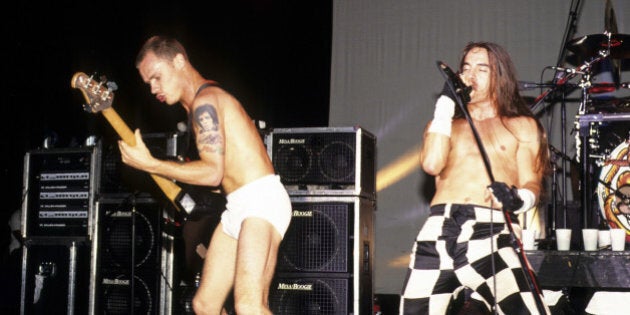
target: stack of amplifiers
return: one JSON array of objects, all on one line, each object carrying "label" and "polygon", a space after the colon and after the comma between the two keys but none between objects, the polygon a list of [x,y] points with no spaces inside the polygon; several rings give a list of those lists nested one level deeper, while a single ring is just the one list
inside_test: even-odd
[{"label": "stack of amplifiers", "polygon": [[160,205],[153,198],[142,197],[133,199],[101,198],[96,204],[96,224],[94,232],[90,279],[90,314],[160,314],[165,307],[162,303],[170,302],[170,296],[164,296],[161,290],[163,278],[172,278],[168,270],[164,270],[164,255],[163,250],[164,238],[161,227],[162,213]]},{"label": "stack of amplifiers", "polygon": [[23,193],[25,197],[22,206],[22,217],[21,228],[24,245],[22,261],[22,277],[20,309],[22,314],[46,312],[53,310],[71,314],[75,312],[84,313],[87,309],[87,295],[90,279],[81,276],[88,273],[90,252],[89,240],[93,223],[92,212],[94,196],[96,190],[99,166],[99,147],[35,150],[27,152],[24,159]]},{"label": "stack of amplifiers", "polygon": [[46,240],[53,238],[73,238],[86,239],[89,234],[91,221],[89,216],[93,202],[95,189],[97,184],[99,159],[96,147],[91,148],[43,150],[30,151],[25,155],[24,164],[24,195],[22,225],[23,237],[31,241]]},{"label": "stack of amplifiers", "polygon": [[[99,223],[94,232],[91,281],[93,285],[90,292],[90,313],[123,314],[134,313],[178,314],[178,300],[174,299],[176,293],[185,289],[179,280],[185,259],[183,253],[178,253],[184,245],[181,235],[180,218],[150,175],[122,163],[118,146],[114,143],[103,144],[102,163],[99,192],[101,196],[96,205]],[[168,132],[146,133],[142,135],[145,144],[155,158],[178,161],[188,158],[194,159],[198,154],[191,133],[184,132]],[[135,262],[132,267],[130,260],[132,235],[137,243],[135,255]],[[135,198],[136,207],[135,216],[135,225],[131,224],[132,214],[129,202],[130,197]],[[117,238],[112,237],[111,231],[116,231]],[[178,183],[184,188],[184,184]]]},{"label": "stack of amplifiers", "polygon": [[344,196],[314,197],[295,197],[291,197],[293,209],[293,218],[279,250],[276,272],[271,287],[269,304],[274,314],[333,314],[337,315],[356,314],[372,314],[373,292],[372,274],[373,270],[373,214],[376,201],[365,198]]},{"label": "stack of amplifiers", "polygon": [[296,128],[274,129],[266,138],[267,149],[276,171],[290,195],[319,196],[337,195],[360,196],[370,199],[375,199],[376,193],[375,175],[376,149],[376,139],[371,133],[359,127],[310,127],[306,128]]},{"label": "stack of amplifiers", "polygon": [[373,247],[374,241],[373,220],[376,203],[375,169],[376,165],[376,139],[371,133],[359,127],[308,127],[300,128],[274,129],[265,139],[267,149],[275,169],[291,198],[293,217],[279,250],[276,273],[272,283],[269,302],[273,314],[371,314],[373,301]]}]

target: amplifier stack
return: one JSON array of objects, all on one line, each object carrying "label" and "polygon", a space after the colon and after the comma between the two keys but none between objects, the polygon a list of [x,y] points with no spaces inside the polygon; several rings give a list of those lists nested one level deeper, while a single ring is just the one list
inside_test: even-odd
[{"label": "amplifier stack", "polygon": [[22,259],[21,289],[20,314],[45,313],[53,310],[69,314],[87,312],[88,306],[87,292],[90,284],[89,278],[82,276],[89,273],[90,248],[90,233],[93,222],[91,216],[98,175],[98,151],[95,147],[76,149],[37,150],[28,152],[24,159],[24,178],[23,187],[24,201],[22,207],[22,236],[24,240]]},{"label": "amplifier stack", "polygon": [[[157,202],[154,183],[120,163],[117,148],[99,143],[90,147],[34,150],[27,153],[24,160],[24,201],[22,207],[22,235],[25,244],[22,258],[20,314],[55,312],[69,314],[181,314],[191,312],[190,299],[195,290],[189,283],[183,283],[185,264],[176,257],[181,242],[168,224],[173,219],[167,202]],[[309,128],[276,129],[266,133],[263,137],[275,169],[289,193],[293,209],[293,218],[279,250],[277,267],[270,293],[269,303],[274,314],[371,314],[373,295],[374,212],[376,208],[375,174],[376,140],[372,134],[359,127]],[[145,138],[153,154],[162,158],[176,158],[183,138],[164,135]]]},{"label": "amplifier stack", "polygon": [[[100,142],[85,147],[38,149],[27,152],[24,158],[23,194],[21,231],[24,241],[21,276],[20,314],[60,313],[67,314],[173,314],[175,300],[173,292],[179,288],[177,266],[182,265],[174,256],[178,240],[177,231],[166,232],[164,227],[174,220],[168,202],[162,200],[162,194],[148,176],[121,163],[118,149],[114,144],[106,145]],[[143,136],[148,147],[155,156],[165,159],[176,158],[185,139],[180,134],[158,133]]]},{"label": "amplifier stack", "polygon": [[375,175],[376,139],[372,134],[359,127],[335,127],[331,128],[312,127],[300,128],[275,129],[265,137],[265,143],[275,169],[292,199],[293,217],[279,250],[276,273],[272,283],[269,303],[274,314],[372,314],[373,286],[372,280],[374,244],[373,219],[376,206]]}]

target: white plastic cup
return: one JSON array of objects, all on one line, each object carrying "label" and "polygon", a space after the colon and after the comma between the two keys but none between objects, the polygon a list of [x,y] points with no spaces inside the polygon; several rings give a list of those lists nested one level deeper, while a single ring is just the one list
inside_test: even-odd
[{"label": "white plastic cup", "polygon": [[586,251],[593,251],[597,250],[598,238],[598,234],[599,230],[597,229],[582,229],[583,243],[585,252]]},{"label": "white plastic cup", "polygon": [[611,245],[613,251],[624,251],[625,249],[626,233],[625,229],[617,228],[612,228],[611,230],[610,228],[611,238]]},{"label": "white plastic cup", "polygon": [[599,230],[598,233],[598,246],[600,249],[611,245],[611,235],[610,230]]},{"label": "white plastic cup", "polygon": [[537,249],[537,247],[535,243],[536,233],[537,235],[536,230],[530,229],[523,229],[522,232],[522,240],[523,249],[526,250],[533,250]]},{"label": "white plastic cup", "polygon": [[557,248],[560,251],[567,251],[570,249],[571,239],[571,229],[564,229],[560,228],[555,230],[556,234]]}]

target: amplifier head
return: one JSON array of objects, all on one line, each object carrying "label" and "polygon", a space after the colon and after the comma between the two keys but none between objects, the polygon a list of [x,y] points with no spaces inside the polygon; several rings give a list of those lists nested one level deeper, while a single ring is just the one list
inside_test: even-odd
[{"label": "amplifier head", "polygon": [[99,152],[96,147],[80,148],[36,150],[27,152],[24,159],[24,201],[22,205],[22,232],[25,237],[84,237],[89,235],[91,223],[90,216],[94,194],[96,187]]}]

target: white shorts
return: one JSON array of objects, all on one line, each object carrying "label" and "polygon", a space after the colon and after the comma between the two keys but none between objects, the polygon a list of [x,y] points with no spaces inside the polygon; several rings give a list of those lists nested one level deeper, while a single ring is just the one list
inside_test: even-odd
[{"label": "white shorts", "polygon": [[226,196],[227,202],[226,209],[221,216],[221,222],[223,226],[223,231],[230,236],[238,240],[238,238],[243,220],[250,217],[255,217],[264,219],[271,223],[282,237],[288,228],[292,215],[292,207],[289,195],[280,181],[280,176],[271,174],[258,179],[243,186]]}]

